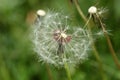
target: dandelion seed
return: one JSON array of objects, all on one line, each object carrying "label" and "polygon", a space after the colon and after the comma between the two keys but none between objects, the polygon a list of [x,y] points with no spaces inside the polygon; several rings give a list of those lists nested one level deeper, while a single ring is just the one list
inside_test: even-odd
[{"label": "dandelion seed", "polygon": [[[89,38],[90,33],[89,35],[87,31],[79,27],[70,27],[70,26],[67,19],[69,19],[68,16],[63,16],[62,14],[54,12],[44,12],[44,17],[43,15],[43,11],[38,11],[37,14],[38,14],[43,18],[38,18],[41,20],[37,21],[37,24],[34,24],[32,28],[32,32],[31,37],[32,35],[32,41],[34,45],[34,50],[38,55],[40,59],[40,61],[45,62],[52,64],[56,66],[63,66],[64,62],[74,65],[80,62],[81,62],[86,59],[88,55],[88,51],[90,50],[90,46],[92,42]],[[66,57],[63,56],[65,55]]]}]

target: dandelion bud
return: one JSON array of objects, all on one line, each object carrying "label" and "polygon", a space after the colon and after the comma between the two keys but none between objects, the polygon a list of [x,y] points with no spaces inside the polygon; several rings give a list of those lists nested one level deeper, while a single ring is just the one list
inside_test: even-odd
[{"label": "dandelion bud", "polygon": [[88,11],[90,14],[94,14],[97,13],[97,8],[95,6],[91,6],[88,10]]}]

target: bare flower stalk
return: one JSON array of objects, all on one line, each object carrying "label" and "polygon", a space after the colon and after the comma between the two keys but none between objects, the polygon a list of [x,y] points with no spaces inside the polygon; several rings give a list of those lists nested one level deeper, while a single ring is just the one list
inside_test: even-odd
[{"label": "bare flower stalk", "polygon": [[87,19],[83,13],[79,5],[77,0],[73,0],[74,3],[77,9],[77,10],[84,21],[87,22]]},{"label": "bare flower stalk", "polygon": [[118,68],[119,70],[120,68],[120,64],[115,52],[112,45],[110,38],[109,38],[107,30],[105,29],[105,25],[102,21],[100,15],[101,17],[102,12],[104,12],[104,10],[98,11],[100,10],[96,10],[98,9],[94,6],[90,7],[88,11],[90,15],[89,19],[90,17],[91,19],[91,15],[94,21],[95,18],[97,22],[98,21],[99,24],[102,29],[103,32],[107,40],[108,45],[112,56],[116,65]]},{"label": "bare flower stalk", "polygon": [[[97,61],[98,61],[101,74],[103,80],[107,80],[105,74],[104,73],[102,61],[101,62],[99,54],[95,46],[94,41],[92,44],[92,48],[94,52],[94,56],[95,56]],[[91,30],[90,24],[91,26],[90,22],[89,24],[90,18],[88,19],[86,18],[79,5],[77,1],[78,0],[73,0],[75,5],[77,9],[77,10],[82,18],[86,23],[85,26],[87,26],[90,33],[92,33]],[[93,37],[91,36],[90,37],[93,41]],[[90,17],[91,17],[91,16],[90,15]]]},{"label": "bare flower stalk", "polygon": [[[65,69],[67,74],[68,80],[72,80],[70,70],[68,65],[65,61],[64,66]],[[63,57],[66,57],[66,55],[63,55]]]},{"label": "bare flower stalk", "polygon": [[115,52],[112,45],[111,41],[109,37],[105,32],[104,34],[106,37],[109,47],[109,48],[111,52],[111,54],[117,67],[118,67],[119,70],[120,68],[120,64]]},{"label": "bare flower stalk", "polygon": [[100,23],[100,25],[103,31],[107,41],[110,51],[115,63],[118,68],[119,70],[120,68],[120,64],[114,49],[111,42],[110,37],[108,35],[103,23],[102,22],[98,14],[96,14],[97,17]]},{"label": "bare flower stalk", "polygon": [[11,80],[10,72],[9,71],[5,62],[3,58],[3,56],[0,52],[0,63],[1,67],[0,65],[1,76],[0,77],[4,80]]},{"label": "bare flower stalk", "polygon": [[45,66],[46,66],[46,67],[49,80],[54,80],[52,75],[51,70],[47,62]]}]

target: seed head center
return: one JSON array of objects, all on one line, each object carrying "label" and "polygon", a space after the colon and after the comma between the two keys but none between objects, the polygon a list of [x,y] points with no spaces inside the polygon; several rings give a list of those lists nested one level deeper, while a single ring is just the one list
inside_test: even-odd
[{"label": "seed head center", "polygon": [[53,37],[58,43],[62,43],[61,44],[70,42],[70,41],[72,37],[69,35],[67,35],[65,31],[57,30],[55,30],[53,34]]},{"label": "seed head center", "polygon": [[61,32],[61,37],[66,38],[67,38],[67,34],[66,34],[63,32]]}]

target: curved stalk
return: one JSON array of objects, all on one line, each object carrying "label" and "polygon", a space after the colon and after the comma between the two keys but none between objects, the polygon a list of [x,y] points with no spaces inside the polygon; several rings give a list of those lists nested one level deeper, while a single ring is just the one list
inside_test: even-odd
[{"label": "curved stalk", "polygon": [[[101,74],[103,80],[107,80],[105,75],[104,72],[102,62],[100,59],[99,53],[98,52],[96,48],[94,42],[92,45],[92,48],[94,52],[94,56],[95,56],[97,61],[98,61]],[[86,23],[87,23],[86,27],[87,26],[90,33],[93,33],[91,31],[90,24],[88,24],[88,20],[83,13],[77,1],[75,0],[74,1],[75,5],[77,9],[77,10],[82,18],[85,22]],[[93,37],[91,36],[90,37],[93,41]]]},{"label": "curved stalk", "polygon": [[108,35],[106,30],[100,18],[99,19],[99,15],[96,14],[97,17],[100,23],[100,25],[103,31],[107,41],[107,43],[109,47],[110,51],[115,63],[118,68],[119,70],[120,68],[120,64],[115,52],[114,48],[113,47],[109,36]]},{"label": "curved stalk", "polygon": [[77,0],[73,0],[75,5],[77,9],[77,10],[84,21],[87,22],[87,19],[83,13],[79,5],[78,4]]}]

